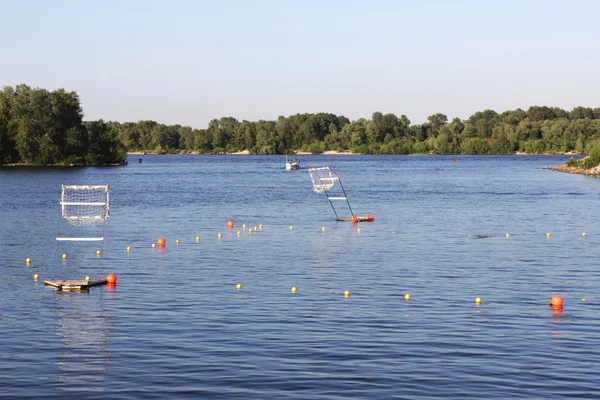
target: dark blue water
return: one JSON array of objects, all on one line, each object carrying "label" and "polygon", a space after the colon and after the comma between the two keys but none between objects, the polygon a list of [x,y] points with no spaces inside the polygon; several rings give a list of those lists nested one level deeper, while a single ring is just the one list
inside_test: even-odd
[{"label": "dark blue water", "polygon": [[[0,169],[0,291],[0,397],[13,398],[298,398],[600,398],[600,295],[600,245],[600,180],[540,168],[565,162],[568,157],[458,157],[406,156],[304,156],[299,171],[285,171],[282,156],[168,156],[132,156],[129,166],[114,168],[50,169]],[[103,231],[102,257],[95,256],[99,243],[57,243],[55,239],[65,227],[59,213],[60,184],[110,184],[112,213]],[[337,223],[325,196],[313,194],[307,167],[328,165],[340,174],[355,213],[376,215],[375,223]],[[110,271],[118,276],[117,288],[95,287],[88,293],[57,292],[43,284],[44,279],[106,276]],[[565,297],[564,310],[554,311],[547,305],[554,294]],[[167,240],[166,249],[151,248],[160,236]],[[234,230],[227,229],[228,219],[236,221]]]}]

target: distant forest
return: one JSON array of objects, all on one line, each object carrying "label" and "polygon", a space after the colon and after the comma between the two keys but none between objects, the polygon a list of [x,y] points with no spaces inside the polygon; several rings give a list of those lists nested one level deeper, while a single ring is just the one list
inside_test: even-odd
[{"label": "distant forest", "polygon": [[19,85],[15,88],[6,87],[0,93],[0,164],[19,163],[43,165],[52,164],[73,164],[94,165],[123,163],[128,152],[224,154],[247,150],[252,154],[289,154],[299,151],[319,154],[327,150],[346,151],[363,154],[512,154],[519,152],[532,154],[555,153],[588,153],[597,143],[600,147],[600,108],[576,107],[569,111],[557,107],[535,106],[498,113],[492,110],[479,111],[465,120],[455,118],[449,122],[446,115],[440,113],[429,116],[424,124],[414,124],[404,115],[373,113],[370,119],[361,118],[354,121],[330,113],[300,114],[281,116],[276,120],[240,121],[230,116],[211,120],[206,129],[194,129],[188,126],[166,125],[153,121],[126,122],[84,121],[77,93],[60,89],[52,92],[42,89],[32,89],[26,85]]}]

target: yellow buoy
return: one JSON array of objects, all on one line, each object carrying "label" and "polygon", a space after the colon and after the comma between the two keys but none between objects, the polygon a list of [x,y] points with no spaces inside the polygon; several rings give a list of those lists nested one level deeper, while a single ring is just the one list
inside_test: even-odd
[{"label": "yellow buoy", "polygon": [[289,227],[289,230],[293,230],[293,226],[291,224]]},{"label": "yellow buoy", "polygon": [[156,246],[156,244],[154,243],[152,243],[152,248],[155,248]]},{"label": "yellow buoy", "polygon": [[482,300],[481,301],[481,297],[480,299],[479,297],[475,299],[475,303],[478,304],[480,304]]},{"label": "yellow buoy", "polygon": [[358,228],[357,231],[357,233],[360,233],[361,232],[361,228]]},{"label": "yellow buoy", "polygon": [[241,235],[241,231],[237,231],[237,236],[240,236]]},{"label": "yellow buoy", "polygon": [[91,280],[90,279],[90,276],[86,276],[85,279],[87,281]]},{"label": "yellow buoy", "polygon": [[243,224],[242,227],[244,230],[246,228],[246,224]]},{"label": "yellow buoy", "polygon": [[66,253],[62,255],[62,258],[65,259],[67,258],[67,254]]},{"label": "yellow buoy", "polygon": [[36,272],[36,274],[34,274],[33,278],[35,279],[33,280],[38,280],[39,278],[39,276]]},{"label": "yellow buoy", "polygon": [[511,234],[507,233],[506,232],[505,237],[509,238],[507,237],[510,237],[510,235]]},{"label": "yellow buoy", "polygon": [[97,256],[100,256],[101,255],[101,251],[99,250],[97,250],[96,253]]},{"label": "yellow buoy", "polygon": [[584,232],[583,231],[582,236],[586,236],[586,232]]},{"label": "yellow buoy", "polygon": [[261,224],[259,224],[259,229],[261,229],[262,231],[263,225]]},{"label": "yellow buoy", "polygon": [[128,246],[126,249],[127,252],[130,252],[131,251],[131,247]]},{"label": "yellow buoy", "polygon": [[30,258],[26,258],[26,264],[30,264],[31,263],[31,259]]},{"label": "yellow buoy", "polygon": [[582,302],[585,302],[586,300],[586,298],[582,298]]},{"label": "yellow buoy", "polygon": [[257,226],[254,226],[254,231],[258,230]]},{"label": "yellow buoy", "polygon": [[393,231],[392,234],[396,234],[396,231]]},{"label": "yellow buoy", "polygon": [[248,230],[249,234],[253,233],[252,232],[252,228],[251,228]]},{"label": "yellow buoy", "polygon": [[404,298],[405,298],[406,301],[409,301],[411,297],[411,296],[410,294],[406,294]]},{"label": "yellow buoy", "polygon": [[197,243],[199,240],[200,242],[200,238],[198,235],[196,238]]},{"label": "yellow buoy", "polygon": [[218,233],[218,238],[221,239],[222,238],[222,234],[220,233]]},{"label": "yellow buoy", "polygon": [[344,293],[344,297],[349,297],[350,295],[350,291],[348,290],[347,289]]},{"label": "yellow buoy", "polygon": [[297,292],[297,288],[296,287],[292,287],[291,290],[292,293],[296,293]]},{"label": "yellow buoy", "polygon": [[322,231],[326,231],[326,228],[324,227],[322,227]]},{"label": "yellow buoy", "polygon": [[241,289],[242,288],[242,284],[240,283],[239,282],[236,286],[237,289]]},{"label": "yellow buoy", "polygon": [[545,235],[548,237],[552,236],[551,235],[551,233],[549,232]]},{"label": "yellow buoy", "polygon": [[176,245],[179,245],[180,244],[180,240],[178,239],[175,241]]}]

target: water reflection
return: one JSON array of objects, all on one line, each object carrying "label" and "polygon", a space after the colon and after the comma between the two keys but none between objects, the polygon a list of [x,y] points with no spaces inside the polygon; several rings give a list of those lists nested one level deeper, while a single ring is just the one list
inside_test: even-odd
[{"label": "water reflection", "polygon": [[61,389],[65,391],[104,391],[106,376],[111,367],[111,359],[110,344],[114,328],[114,315],[103,308],[103,288],[94,288],[93,292],[88,293],[66,292],[56,292],[55,297],[57,301],[57,312],[59,317],[57,334],[63,338],[63,352],[56,364],[61,372],[59,379],[61,383]]}]

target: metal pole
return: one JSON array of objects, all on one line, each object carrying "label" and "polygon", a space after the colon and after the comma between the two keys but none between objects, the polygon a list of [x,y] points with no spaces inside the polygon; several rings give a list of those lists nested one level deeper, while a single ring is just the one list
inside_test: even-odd
[{"label": "metal pole", "polygon": [[338,177],[338,181],[346,199],[347,203],[348,206],[352,216],[354,215],[353,211],[350,205],[350,203],[344,188],[342,182],[341,183],[341,178]]}]

